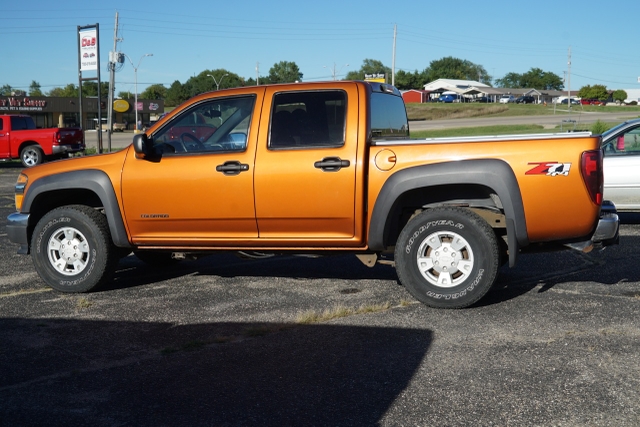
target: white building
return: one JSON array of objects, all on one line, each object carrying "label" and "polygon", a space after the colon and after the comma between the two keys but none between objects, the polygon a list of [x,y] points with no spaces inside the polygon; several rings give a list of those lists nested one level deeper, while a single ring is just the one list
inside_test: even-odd
[{"label": "white building", "polygon": [[640,103],[640,89],[635,88],[637,89],[623,89],[627,94],[627,99],[623,102],[628,103],[634,101],[636,101],[639,105]]},{"label": "white building", "polygon": [[476,81],[468,80],[446,79],[438,79],[434,81],[424,85],[424,90],[431,92],[437,92],[452,91],[456,93],[461,94],[467,90],[473,87],[489,87],[489,86],[480,82]]}]

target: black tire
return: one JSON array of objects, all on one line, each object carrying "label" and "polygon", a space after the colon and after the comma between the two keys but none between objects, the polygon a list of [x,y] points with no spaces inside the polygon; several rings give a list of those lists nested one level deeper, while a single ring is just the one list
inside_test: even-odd
[{"label": "black tire", "polygon": [[414,297],[428,306],[440,308],[462,308],[470,306],[482,298],[492,286],[496,277],[500,259],[499,247],[495,233],[485,220],[471,211],[459,208],[440,208],[426,210],[411,219],[400,233],[395,250],[395,265],[399,280]]},{"label": "black tire", "polygon": [[26,168],[32,167],[40,164],[44,162],[44,154],[41,148],[37,144],[33,144],[24,147],[20,153],[20,158],[22,165]]},{"label": "black tire", "polygon": [[157,267],[161,267],[170,266],[176,264],[179,260],[174,259],[171,252],[144,251],[143,251],[134,250],[134,255],[146,264]]},{"label": "black tire", "polygon": [[36,270],[41,278],[51,287],[61,292],[88,292],[96,289],[110,280],[118,262],[118,252],[112,242],[106,217],[95,209],[81,205],[70,205],[55,209],[47,213],[37,224],[34,230],[31,245],[31,254]]}]

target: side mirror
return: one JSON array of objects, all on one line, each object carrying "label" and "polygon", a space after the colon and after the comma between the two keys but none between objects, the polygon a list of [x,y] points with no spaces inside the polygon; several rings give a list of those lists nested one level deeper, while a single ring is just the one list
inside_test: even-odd
[{"label": "side mirror", "polygon": [[138,158],[145,158],[152,157],[153,152],[153,148],[151,143],[145,133],[141,133],[135,135],[133,139],[133,144],[134,150]]}]

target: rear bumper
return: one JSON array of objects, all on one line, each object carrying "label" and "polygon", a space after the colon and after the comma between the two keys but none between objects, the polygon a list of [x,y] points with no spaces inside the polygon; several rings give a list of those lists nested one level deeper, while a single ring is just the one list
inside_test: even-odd
[{"label": "rear bumper", "polygon": [[54,145],[52,148],[52,154],[55,155],[60,154],[80,152],[85,150],[85,145],[83,144],[72,144],[68,145]]},{"label": "rear bumper", "polygon": [[595,231],[591,239],[593,243],[602,247],[617,244],[619,243],[619,218],[614,204],[609,201],[604,201],[601,208],[600,218]]},{"label": "rear bumper", "polygon": [[601,208],[599,221],[593,234],[589,240],[570,243],[565,244],[569,248],[583,252],[589,252],[595,248],[603,248],[607,246],[619,244],[619,218],[615,207],[613,203],[609,201],[604,201]]}]

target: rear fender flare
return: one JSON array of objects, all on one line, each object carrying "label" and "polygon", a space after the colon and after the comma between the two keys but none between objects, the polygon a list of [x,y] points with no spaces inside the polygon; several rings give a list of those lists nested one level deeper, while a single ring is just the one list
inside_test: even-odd
[{"label": "rear fender flare", "polygon": [[389,216],[400,196],[413,189],[434,187],[453,184],[460,185],[482,185],[491,189],[499,198],[503,206],[507,229],[510,265],[514,265],[518,249],[529,244],[523,202],[519,186],[514,172],[506,162],[496,159],[472,160],[453,161],[413,167],[401,170],[390,176],[383,186],[373,208],[368,236],[369,248],[375,251],[381,251],[390,245],[385,236],[390,223]]}]

